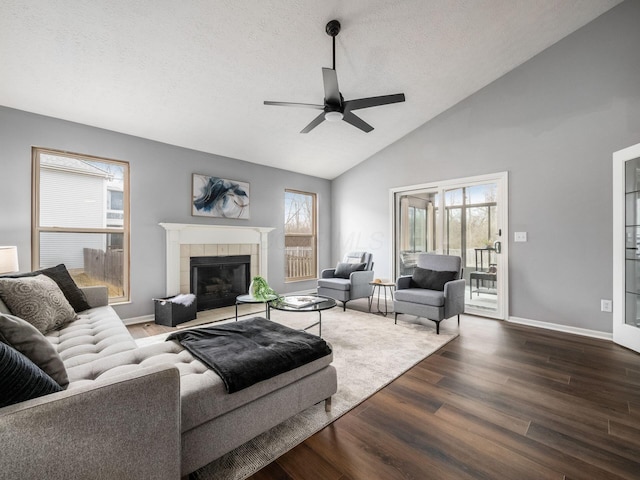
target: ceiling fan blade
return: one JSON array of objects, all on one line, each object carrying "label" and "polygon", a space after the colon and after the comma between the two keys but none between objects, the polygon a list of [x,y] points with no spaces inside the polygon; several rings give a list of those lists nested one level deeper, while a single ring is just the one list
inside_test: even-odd
[{"label": "ceiling fan blade", "polygon": [[388,95],[358,99],[346,101],[344,103],[344,108],[345,112],[365,108],[384,105],[395,103],[404,102],[405,98],[404,93]]},{"label": "ceiling fan blade", "polygon": [[300,133],[304,133],[304,134],[308,133],[325,120],[324,112],[319,115],[303,129]]},{"label": "ceiling fan blade", "polygon": [[283,106],[293,107],[308,108],[317,109],[321,110],[324,109],[324,105],[311,104],[291,102],[264,101],[264,105]]},{"label": "ceiling fan blade", "polygon": [[326,68],[322,68],[323,76],[323,80],[325,95],[325,102],[335,105],[341,105],[341,99],[338,85],[337,74],[334,69]]},{"label": "ceiling fan blade", "polygon": [[374,128],[359,117],[354,114],[350,112],[345,111],[344,113],[343,120],[348,123],[360,129],[366,133],[368,133],[374,129]]}]

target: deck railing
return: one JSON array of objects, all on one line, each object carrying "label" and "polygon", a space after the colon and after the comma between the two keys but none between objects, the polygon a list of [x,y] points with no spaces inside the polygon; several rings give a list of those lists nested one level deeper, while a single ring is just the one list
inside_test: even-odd
[{"label": "deck railing", "polygon": [[287,280],[291,280],[307,278],[314,278],[316,275],[314,265],[315,260],[312,249],[307,247],[286,247],[285,251],[286,267],[286,274]]}]

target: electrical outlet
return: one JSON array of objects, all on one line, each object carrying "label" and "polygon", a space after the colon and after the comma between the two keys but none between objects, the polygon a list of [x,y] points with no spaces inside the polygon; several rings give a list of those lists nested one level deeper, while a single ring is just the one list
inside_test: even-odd
[{"label": "electrical outlet", "polygon": [[527,232],[514,232],[514,242],[527,242]]},{"label": "electrical outlet", "polygon": [[612,312],[612,301],[610,300],[601,299],[601,311],[604,312]]}]

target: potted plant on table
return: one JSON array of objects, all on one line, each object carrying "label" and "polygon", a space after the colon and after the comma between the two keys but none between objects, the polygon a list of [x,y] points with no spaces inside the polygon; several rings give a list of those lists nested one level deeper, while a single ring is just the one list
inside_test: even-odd
[{"label": "potted plant on table", "polygon": [[266,301],[273,300],[279,298],[279,296],[268,284],[265,278],[260,276],[254,276],[249,286],[249,294],[258,300],[262,301]]}]

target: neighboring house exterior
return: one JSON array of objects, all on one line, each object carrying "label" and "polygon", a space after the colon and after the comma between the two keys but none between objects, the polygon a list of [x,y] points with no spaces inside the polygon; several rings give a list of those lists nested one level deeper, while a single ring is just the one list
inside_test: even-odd
[{"label": "neighboring house exterior", "polygon": [[[121,227],[123,223],[123,189],[121,181],[108,172],[91,163],[72,158],[42,154],[41,159],[40,182],[40,223],[47,226],[72,228],[76,227],[89,228]],[[43,269],[63,262],[69,269],[84,269],[84,248],[96,249],[104,251],[112,247],[121,248],[121,245],[111,245],[111,235],[84,233],[60,233],[42,232],[40,243],[40,265]]]}]

